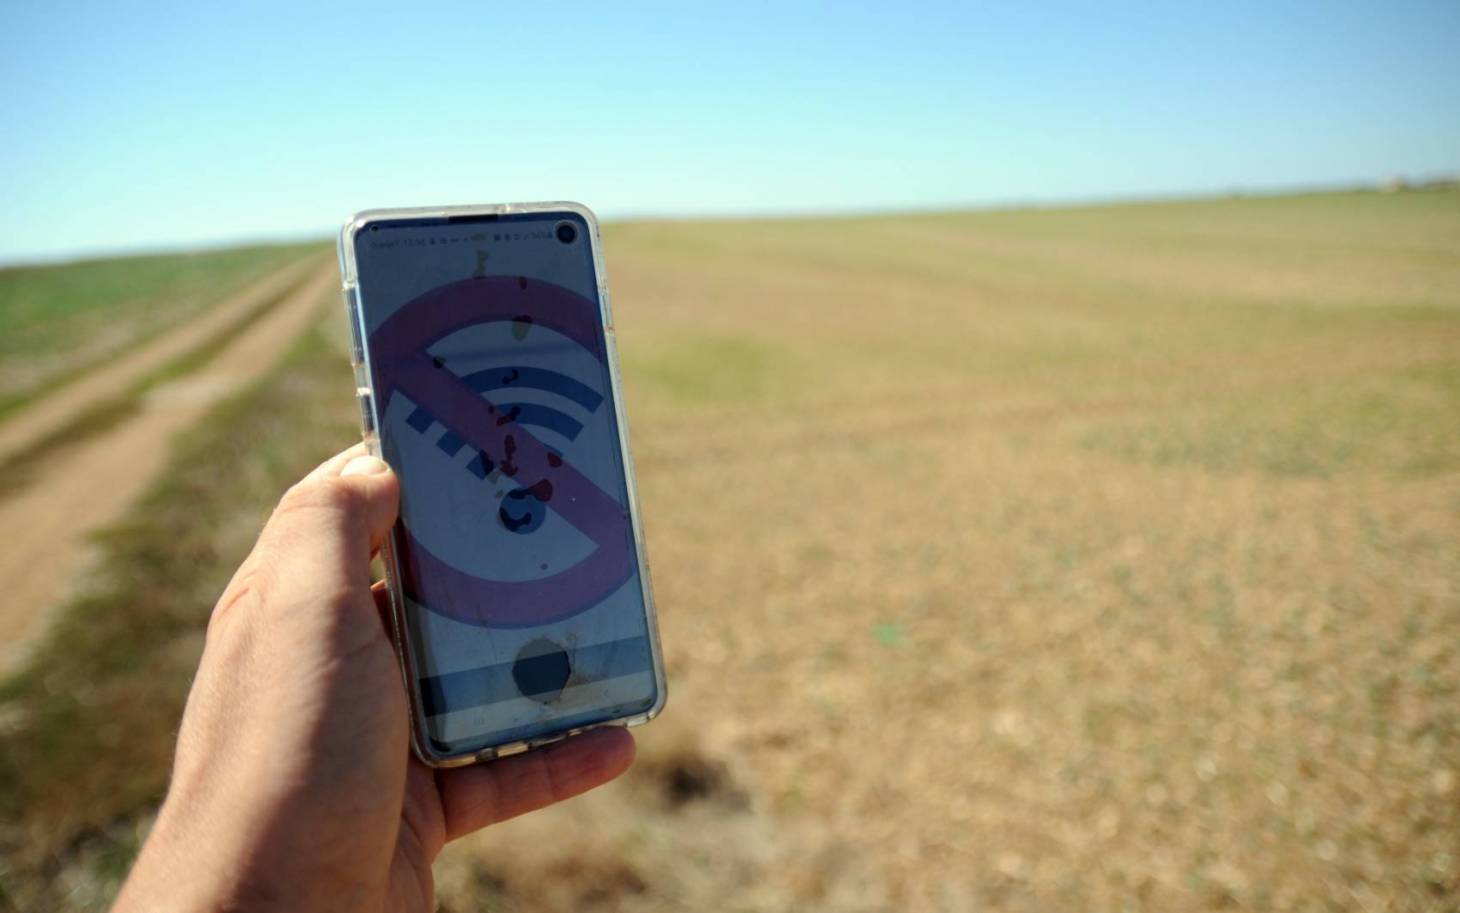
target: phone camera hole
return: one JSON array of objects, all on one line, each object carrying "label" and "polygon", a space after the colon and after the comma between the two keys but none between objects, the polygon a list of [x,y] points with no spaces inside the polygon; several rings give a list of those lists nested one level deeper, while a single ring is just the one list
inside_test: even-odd
[{"label": "phone camera hole", "polygon": [[558,240],[564,244],[571,244],[577,239],[578,233],[576,226],[569,222],[559,222],[555,229],[555,234]]}]

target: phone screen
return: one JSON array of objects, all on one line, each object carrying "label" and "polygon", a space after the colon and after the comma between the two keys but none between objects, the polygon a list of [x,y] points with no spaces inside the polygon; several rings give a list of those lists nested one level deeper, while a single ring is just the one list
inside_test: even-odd
[{"label": "phone screen", "polygon": [[458,754],[645,712],[658,697],[645,588],[632,519],[626,455],[614,394],[616,382],[600,302],[590,222],[574,211],[378,221],[354,235],[360,311],[382,451],[401,481],[400,521],[393,535],[409,643],[427,738],[437,754]]}]

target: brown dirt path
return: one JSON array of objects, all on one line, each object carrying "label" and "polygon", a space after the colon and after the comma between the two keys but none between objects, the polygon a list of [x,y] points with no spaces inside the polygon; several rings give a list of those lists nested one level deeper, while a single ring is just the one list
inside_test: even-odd
[{"label": "brown dirt path", "polygon": [[73,424],[99,403],[121,395],[159,370],[207,344],[252,313],[295,287],[317,268],[319,257],[311,256],[279,270],[166,333],[112,359],[53,392],[34,401],[0,423],[0,467]]},{"label": "brown dirt path", "polygon": [[20,432],[0,425],[0,456],[17,441],[39,441],[65,426],[63,416],[75,417],[89,406],[80,391],[95,398],[113,394],[202,345],[272,296],[288,291],[285,297],[235,335],[203,365],[148,392],[137,414],[64,450],[36,470],[28,485],[0,502],[0,528],[8,532],[6,547],[0,551],[0,580],[6,581],[7,599],[0,603],[0,670],[12,668],[43,629],[47,614],[70,594],[85,570],[90,534],[120,519],[167,462],[172,437],[204,416],[215,402],[264,376],[322,309],[338,281],[333,265],[323,269],[318,258],[285,269],[146,349],[149,358],[112,365],[66,388],[64,402],[40,404],[15,419],[26,423]]}]

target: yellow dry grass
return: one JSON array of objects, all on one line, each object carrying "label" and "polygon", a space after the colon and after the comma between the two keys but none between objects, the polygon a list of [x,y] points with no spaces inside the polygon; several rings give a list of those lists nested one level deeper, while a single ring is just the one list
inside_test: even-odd
[{"label": "yellow dry grass", "polygon": [[[757,222],[624,224],[609,228],[607,246],[638,470],[672,689],[666,716],[640,731],[640,763],[618,784],[454,845],[437,867],[443,909],[670,911],[1455,909],[1460,903],[1460,200],[1458,192],[1323,195],[1048,211]],[[75,909],[101,909],[141,836],[205,613],[275,494],[350,429],[348,371],[318,338],[278,377],[201,428],[178,456],[177,478],[111,549],[116,586],[73,608],[44,668],[13,684],[0,722],[17,763],[0,766],[0,795],[25,826],[0,828],[0,838],[37,834],[0,866],[24,892]],[[37,787],[26,762],[61,744],[76,765],[66,802]],[[65,631],[93,631],[86,613],[115,620],[116,633],[69,661]],[[112,704],[137,716],[118,731]]]},{"label": "yellow dry grass", "polygon": [[641,732],[643,763],[626,781],[573,804],[467,841],[440,866],[448,909],[805,910],[1430,909],[1460,904],[1460,474],[1460,195],[1343,195],[1068,211],[809,222],[618,226],[608,248],[650,547],[673,691],[666,717]]}]

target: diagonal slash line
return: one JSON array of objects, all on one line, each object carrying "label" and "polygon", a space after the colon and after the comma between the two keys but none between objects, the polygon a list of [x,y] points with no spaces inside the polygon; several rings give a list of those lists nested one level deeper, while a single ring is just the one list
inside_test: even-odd
[{"label": "diagonal slash line", "polygon": [[[452,431],[474,448],[485,453],[501,468],[505,461],[517,470],[507,475],[528,483],[547,478],[554,488],[549,507],[590,538],[601,544],[623,534],[626,509],[566,461],[555,467],[548,460],[555,453],[516,421],[498,425],[502,412],[486,395],[477,392],[452,372],[437,368],[427,356],[418,352],[395,361],[389,368],[397,389],[416,404],[426,406],[448,430]],[[508,462],[506,437],[511,436],[516,447]]]}]

